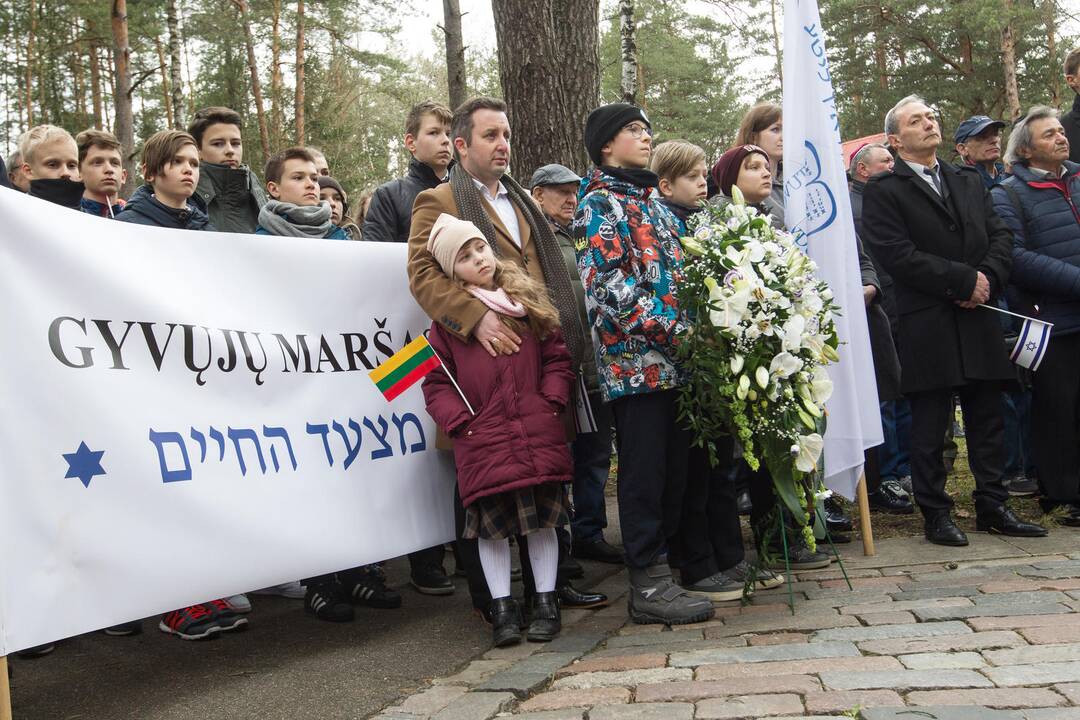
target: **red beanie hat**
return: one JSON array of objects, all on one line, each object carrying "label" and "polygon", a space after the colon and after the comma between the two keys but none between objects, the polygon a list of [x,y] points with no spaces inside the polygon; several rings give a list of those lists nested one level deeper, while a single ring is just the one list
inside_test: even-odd
[{"label": "red beanie hat", "polygon": [[731,197],[731,187],[736,184],[743,160],[750,154],[755,153],[761,154],[769,162],[769,156],[761,147],[749,144],[734,147],[725,152],[714,165],[711,171],[712,177],[718,189],[724,196]]}]

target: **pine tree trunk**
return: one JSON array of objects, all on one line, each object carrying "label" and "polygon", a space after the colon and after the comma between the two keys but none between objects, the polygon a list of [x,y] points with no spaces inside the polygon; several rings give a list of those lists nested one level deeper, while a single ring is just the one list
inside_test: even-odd
[{"label": "pine tree trunk", "polygon": [[619,8],[620,18],[621,58],[621,80],[620,85],[623,101],[629,103],[635,103],[637,88],[637,65],[634,18],[634,0],[620,0]]},{"label": "pine tree trunk", "polygon": [[185,127],[183,92],[183,83],[181,73],[181,47],[182,39],[180,33],[176,0],[168,0],[166,7],[168,35],[170,83],[171,89],[171,102],[173,113],[173,127],[180,129]]},{"label": "pine tree trunk", "polygon": [[27,38],[27,50],[25,72],[27,127],[35,126],[33,81],[34,75],[35,51],[37,24],[36,0],[29,0],[28,14],[29,18],[29,30]]},{"label": "pine tree trunk", "polygon": [[[102,93],[101,77],[98,52],[99,51],[96,39],[91,39],[89,47],[90,90],[92,99],[93,115],[93,128],[103,128]],[[93,32],[92,25],[88,25],[88,32]]]},{"label": "pine tree trunk", "polygon": [[163,106],[165,110],[166,120],[168,127],[176,127],[174,119],[172,101],[170,93],[169,80],[165,60],[164,49],[159,38],[155,36],[154,40],[159,62],[159,70],[161,78],[162,91],[163,95]]},{"label": "pine tree trunk", "polygon": [[297,0],[297,30],[295,76],[295,95],[294,116],[295,138],[296,145],[304,145],[306,141],[305,137],[304,116],[305,92],[304,80],[305,66],[304,9],[304,0]]},{"label": "pine tree trunk", "polygon": [[[588,166],[582,136],[586,115],[598,103],[599,87],[598,52],[599,0],[493,0],[501,88],[508,107],[513,139],[512,165],[515,177],[526,182],[539,165],[557,162],[583,173]],[[575,72],[567,73],[567,67],[573,67]]]},{"label": "pine tree trunk", "polygon": [[1006,102],[1009,121],[1016,121],[1022,114],[1018,91],[1015,40],[1013,32],[1013,0],[1003,0],[1004,22],[1001,34],[1002,63],[1004,73]]},{"label": "pine tree trunk", "polygon": [[457,108],[468,99],[466,69],[461,19],[462,18],[459,0],[443,0],[443,8],[444,18],[443,27],[445,38],[446,55],[450,108]]},{"label": "pine tree trunk", "polygon": [[240,22],[243,29],[253,97],[255,104],[259,129],[261,146],[264,158],[270,158],[270,144],[261,85],[256,59],[254,44],[248,19],[246,0],[235,0],[240,16]]},{"label": "pine tree trunk", "polygon": [[1055,0],[1044,0],[1042,7],[1046,26],[1048,57],[1050,66],[1053,70],[1050,74],[1050,106],[1059,107],[1061,102],[1061,90],[1060,86],[1061,74],[1056,70],[1059,66],[1057,52],[1057,21]]},{"label": "pine tree trunk", "polygon": [[79,128],[85,128],[88,121],[86,94],[86,82],[83,70],[82,59],[83,42],[80,36],[80,24],[76,18],[74,34],[69,57],[75,92],[75,107]]},{"label": "pine tree trunk", "polygon": [[113,0],[111,18],[114,43],[114,86],[115,126],[114,133],[124,149],[123,165],[128,174],[128,179],[121,191],[122,196],[130,196],[135,184],[134,139],[130,65],[131,50],[129,44],[126,0]]},{"label": "pine tree trunk", "polygon": [[271,54],[271,136],[275,147],[282,145],[282,138],[284,119],[283,77],[281,69],[281,0],[273,0]]},{"label": "pine tree trunk", "polygon": [[783,67],[781,46],[780,33],[777,17],[777,13],[776,0],[770,0],[770,8],[772,31],[772,36],[774,48],[774,53],[778,80],[781,86],[783,85]]}]

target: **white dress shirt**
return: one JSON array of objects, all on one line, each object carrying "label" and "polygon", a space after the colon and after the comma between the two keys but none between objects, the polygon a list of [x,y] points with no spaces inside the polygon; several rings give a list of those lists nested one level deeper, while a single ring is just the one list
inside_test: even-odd
[{"label": "white dress shirt", "polygon": [[494,208],[500,219],[519,249],[521,248],[521,236],[519,224],[513,202],[509,198],[508,192],[503,184],[499,182],[497,195],[493,196],[485,185],[476,179],[471,178],[483,196]]}]

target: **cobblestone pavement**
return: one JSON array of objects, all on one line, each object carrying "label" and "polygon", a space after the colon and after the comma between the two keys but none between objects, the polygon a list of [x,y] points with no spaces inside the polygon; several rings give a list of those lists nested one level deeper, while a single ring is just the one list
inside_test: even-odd
[{"label": "cobblestone pavement", "polygon": [[839,567],[797,574],[793,586],[797,604],[794,616],[788,608],[786,587],[757,593],[751,604],[719,603],[715,620],[674,629],[626,624],[624,572],[605,580],[599,587],[616,600],[599,612],[575,611],[564,613],[564,633],[554,642],[491,650],[453,676],[436,679],[429,687],[382,710],[378,720],[485,720],[496,716],[527,720],[657,720],[858,717],[868,720],[1061,720],[1080,719],[1080,612],[1080,533],[1058,528],[1047,538],[1023,540],[972,533],[968,548],[941,548],[914,537],[880,541],[877,557],[863,557],[858,543],[842,547],[853,590],[848,589]]}]

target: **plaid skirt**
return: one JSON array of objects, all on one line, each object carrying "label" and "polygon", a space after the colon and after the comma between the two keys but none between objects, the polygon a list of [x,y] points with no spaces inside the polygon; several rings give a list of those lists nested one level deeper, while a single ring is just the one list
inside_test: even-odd
[{"label": "plaid skirt", "polygon": [[560,527],[568,523],[567,504],[564,485],[555,481],[517,490],[509,491],[479,498],[466,508],[465,526],[462,537],[466,539],[482,538],[489,540],[502,539],[517,535],[525,535],[540,529]]}]

